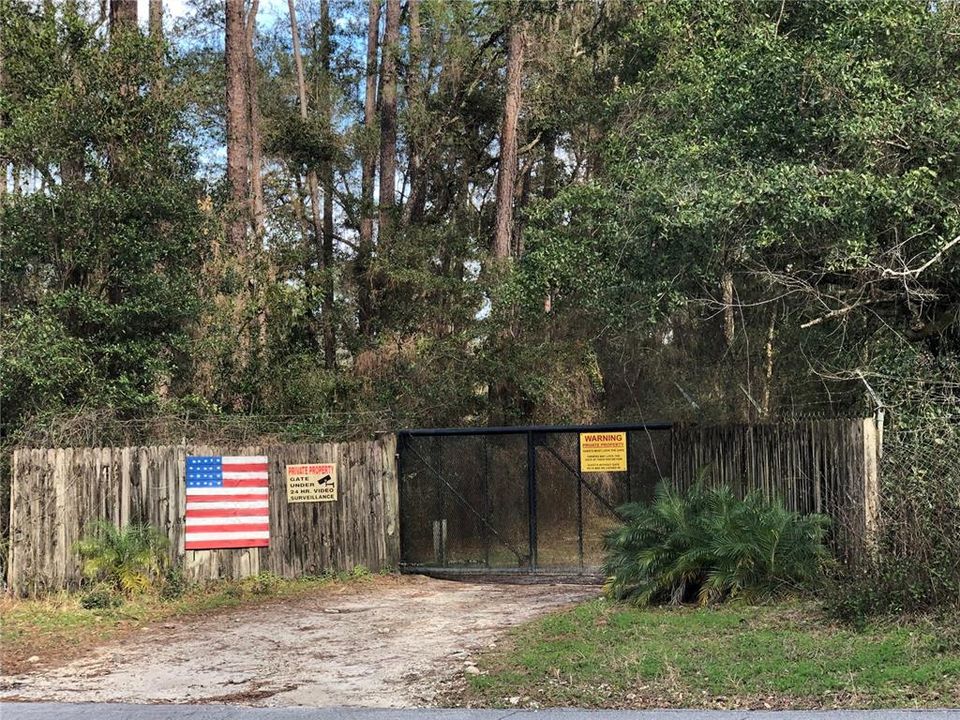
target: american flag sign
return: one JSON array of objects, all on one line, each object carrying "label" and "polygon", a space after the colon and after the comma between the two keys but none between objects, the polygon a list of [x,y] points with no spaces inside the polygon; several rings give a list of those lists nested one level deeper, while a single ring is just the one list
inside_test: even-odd
[{"label": "american flag sign", "polygon": [[186,458],[186,493],[185,550],[193,550],[231,548],[264,547],[269,545],[269,499],[268,459],[264,456],[194,456]]}]

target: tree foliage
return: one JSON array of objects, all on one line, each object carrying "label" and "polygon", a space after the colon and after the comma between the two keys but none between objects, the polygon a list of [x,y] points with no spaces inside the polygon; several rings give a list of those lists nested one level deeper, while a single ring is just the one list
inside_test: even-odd
[{"label": "tree foliage", "polygon": [[[903,424],[955,413],[960,372],[960,229],[957,149],[960,145],[960,11],[955,3],[742,0],[737,2],[461,3],[427,0],[402,8],[398,41],[384,48],[380,24],[367,33],[368,3],[351,0],[298,2],[305,114],[288,17],[243,9],[250,56],[229,66],[242,80],[250,130],[235,138],[235,168],[263,181],[262,206],[253,185],[228,194],[224,169],[226,76],[223,3],[195,0],[184,18],[168,18],[164,41],[135,31],[111,33],[93,4],[5,1],[4,8],[0,140],[6,180],[2,199],[2,428],[7,439],[34,418],[84,406],[112,407],[120,416],[185,409],[211,416],[377,418],[354,431],[415,425],[665,419],[751,420],[793,415],[865,412],[882,400]],[[510,31],[523,24],[509,258],[493,258]],[[365,122],[365,87],[380,85],[385,51],[396,61],[397,135],[385,151],[396,164],[395,198],[363,194],[377,183],[361,167],[385,153],[376,115]],[[337,423],[299,419],[326,433]],[[242,241],[226,243],[226,228],[241,229]]]},{"label": "tree foliage", "polygon": [[[879,382],[913,364],[908,375],[913,386],[957,380],[960,232],[957,150],[960,145],[958,7],[951,3],[932,8],[919,3],[678,3],[648,3],[622,28],[621,85],[603,103],[606,126],[601,167],[588,183],[574,183],[531,213],[528,250],[517,281],[532,313],[538,312],[545,292],[552,294],[556,310],[578,317],[586,313],[628,349],[645,335],[658,337],[658,354],[671,353],[692,320],[706,342],[685,353],[700,367],[700,377],[681,380],[701,398],[718,393],[703,368],[704,359],[760,397],[762,385],[775,385],[765,412],[818,400],[816,388],[797,388],[811,369],[839,389],[862,372]],[[718,290],[724,272],[736,281],[737,343],[728,347],[718,334],[724,302]],[[777,360],[769,378],[762,353],[770,341],[770,356],[782,357],[788,347],[804,350],[803,361]],[[736,413],[736,390],[728,392],[720,416]],[[682,364],[670,380],[681,379]]]},{"label": "tree foliage", "polygon": [[0,201],[3,265],[0,275],[3,320],[2,397],[6,429],[34,413],[91,404],[133,408],[153,401],[187,355],[186,338],[190,321],[196,316],[201,243],[207,224],[201,208],[205,190],[196,177],[192,149],[182,142],[183,122],[181,102],[171,85],[171,70],[159,60],[156,45],[134,33],[109,41],[68,5],[56,16],[22,3],[8,3],[0,21],[4,46],[1,144],[13,185]]}]

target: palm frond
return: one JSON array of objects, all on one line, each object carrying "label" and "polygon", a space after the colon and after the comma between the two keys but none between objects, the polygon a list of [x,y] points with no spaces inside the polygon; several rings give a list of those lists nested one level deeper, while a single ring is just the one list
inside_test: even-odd
[{"label": "palm frond", "polygon": [[663,483],[657,488],[651,504],[633,503],[620,509],[626,522],[606,535],[605,590],[612,597],[643,605],[661,601],[679,603],[695,596],[702,605],[738,595],[757,597],[770,594],[785,586],[796,587],[816,579],[828,554],[823,543],[829,520],[819,515],[803,515],[787,510],[778,498],[768,499],[759,492],[751,492],[739,500],[728,486],[708,487],[700,480],[684,494]]},{"label": "palm frond", "polygon": [[97,521],[81,541],[76,542],[75,549],[81,559],[83,575],[89,580],[104,582],[127,594],[142,592],[150,588],[153,583],[163,575],[167,564],[168,539],[156,529],[144,524],[133,524],[121,529],[107,521]]}]

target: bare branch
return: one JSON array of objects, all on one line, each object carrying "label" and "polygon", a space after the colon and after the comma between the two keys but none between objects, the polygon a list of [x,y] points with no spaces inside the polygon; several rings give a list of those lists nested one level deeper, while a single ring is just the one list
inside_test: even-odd
[{"label": "bare branch", "polygon": [[911,270],[897,271],[887,268],[883,270],[882,276],[886,278],[895,277],[902,277],[904,278],[915,277],[940,260],[946,252],[956,245],[960,243],[960,235],[959,235],[947,243],[931,258],[926,263],[915,269]]}]

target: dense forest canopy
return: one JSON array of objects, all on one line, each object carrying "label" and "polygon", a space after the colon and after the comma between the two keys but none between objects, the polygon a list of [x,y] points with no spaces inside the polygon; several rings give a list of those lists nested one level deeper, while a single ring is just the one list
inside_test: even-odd
[{"label": "dense forest canopy", "polygon": [[108,409],[111,418],[260,418],[266,430],[295,427],[323,435],[423,425],[664,419],[743,420],[866,412],[883,403],[904,422],[956,413],[960,388],[960,6],[953,2],[819,0],[462,2],[442,0],[303,0],[262,8],[256,0],[194,0],[176,17],[158,0],[138,19],[136,2],[0,0],[0,191],[2,431],[6,443],[52,418]]}]

